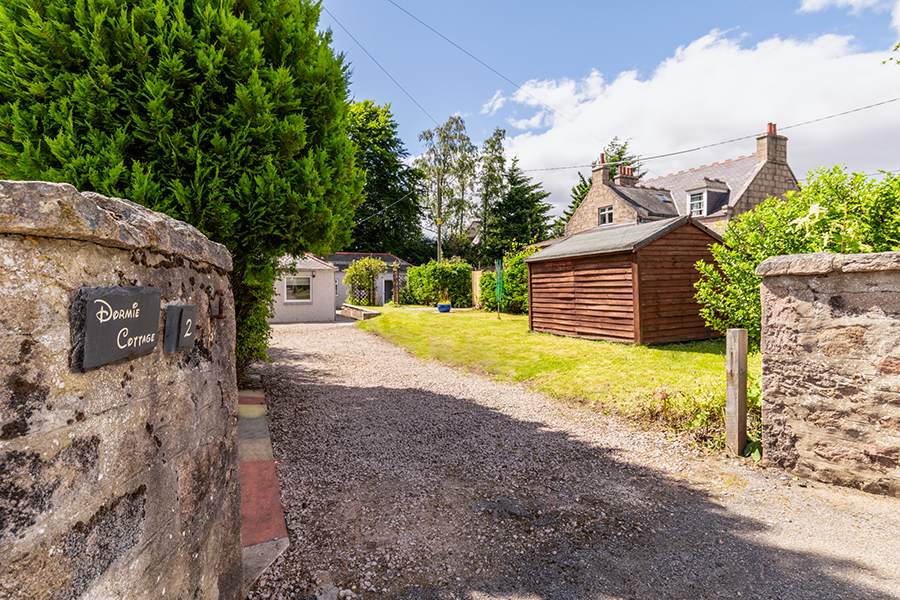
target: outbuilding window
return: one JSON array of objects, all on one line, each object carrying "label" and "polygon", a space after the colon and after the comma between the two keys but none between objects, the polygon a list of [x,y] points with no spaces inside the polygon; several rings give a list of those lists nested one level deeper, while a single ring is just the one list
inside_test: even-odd
[{"label": "outbuilding window", "polygon": [[285,278],[285,302],[311,302],[311,276],[295,276]]},{"label": "outbuilding window", "polygon": [[609,224],[613,222],[613,206],[606,206],[598,208],[598,225]]}]

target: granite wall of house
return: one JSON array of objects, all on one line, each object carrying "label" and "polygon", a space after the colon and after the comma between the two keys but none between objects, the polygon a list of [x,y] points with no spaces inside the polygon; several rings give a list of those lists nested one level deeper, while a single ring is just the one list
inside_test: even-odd
[{"label": "granite wall of house", "polygon": [[592,174],[592,186],[576,211],[566,225],[566,235],[570,235],[595,228],[599,225],[599,207],[613,206],[613,223],[635,222],[637,217],[634,211],[625,204],[608,186],[608,181],[602,182],[603,175],[600,168],[595,168]]},{"label": "granite wall of house", "polygon": [[[15,600],[208,598],[235,599],[241,596],[240,488],[237,480],[236,429],[237,395],[234,364],[235,325],[233,303],[227,275],[232,265],[229,253],[188,225],[126,201],[78,191],[66,184],[1,181],[0,186],[0,434],[0,597]],[[83,288],[117,286],[155,290],[150,296],[161,308],[157,324],[151,318],[148,353],[126,361],[83,369],[94,343],[85,336],[86,319],[96,315],[84,308]],[[176,305],[196,305],[196,323],[190,326],[194,344],[172,353],[163,353],[166,313]]]},{"label": "granite wall of house", "polygon": [[762,278],[763,445],[766,462],[808,478],[900,497],[900,286],[900,252],[838,256],[824,253],[769,258],[756,271]]}]

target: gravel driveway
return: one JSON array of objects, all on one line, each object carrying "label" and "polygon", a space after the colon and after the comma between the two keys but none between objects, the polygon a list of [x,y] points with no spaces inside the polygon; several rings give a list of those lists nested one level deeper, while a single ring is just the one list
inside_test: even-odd
[{"label": "gravel driveway", "polygon": [[721,456],[711,458],[657,432],[645,432],[621,420],[551,400],[522,386],[505,384],[422,360],[351,324],[275,325],[271,355],[274,362],[262,370],[291,546],[252,591],[251,598],[356,598],[516,600],[651,598],[831,599],[900,598],[900,501],[803,481]]}]

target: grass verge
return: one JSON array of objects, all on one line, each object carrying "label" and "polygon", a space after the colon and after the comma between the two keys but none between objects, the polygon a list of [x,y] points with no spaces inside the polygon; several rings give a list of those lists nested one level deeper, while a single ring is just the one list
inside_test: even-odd
[{"label": "grass verge", "polygon": [[[432,359],[486,374],[500,380],[523,382],[556,398],[586,402],[601,410],[614,411],[647,423],[656,422],[677,431],[690,431],[698,441],[714,446],[722,444],[725,395],[725,341],[718,340],[655,346],[639,346],[534,333],[528,330],[527,316],[498,315],[474,310],[441,314],[436,311],[386,307],[381,317],[360,323],[360,327],[377,334],[425,359]],[[751,438],[758,427],[758,395],[750,392]],[[758,380],[761,367],[760,354],[749,356],[751,389]]]}]

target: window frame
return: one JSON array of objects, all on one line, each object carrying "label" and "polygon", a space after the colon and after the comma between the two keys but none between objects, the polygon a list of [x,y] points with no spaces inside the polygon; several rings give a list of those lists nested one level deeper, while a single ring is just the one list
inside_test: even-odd
[{"label": "window frame", "polygon": [[[311,273],[307,275],[296,275],[286,276],[284,279],[284,304],[309,304],[313,302],[313,286],[312,282],[313,276]],[[301,299],[289,298],[288,293],[288,285],[294,285],[295,288],[297,284],[289,284],[291,280],[298,280],[301,279],[305,279],[308,281],[309,295],[309,299]]]},{"label": "window frame", "polygon": [[[707,193],[705,189],[700,191],[692,191],[688,192],[688,214],[692,217],[703,217],[707,216]],[[699,196],[699,201],[700,205],[698,214],[694,214],[694,210],[693,206],[695,197]]]},{"label": "window frame", "polygon": [[[613,205],[604,206],[598,207],[598,226],[613,224]],[[608,216],[608,220],[604,222],[604,216]]]}]

